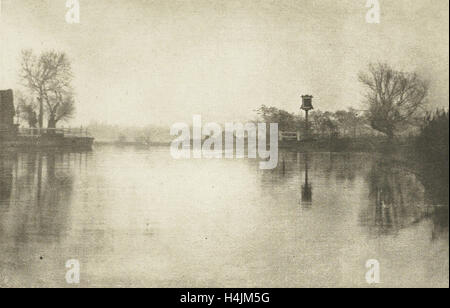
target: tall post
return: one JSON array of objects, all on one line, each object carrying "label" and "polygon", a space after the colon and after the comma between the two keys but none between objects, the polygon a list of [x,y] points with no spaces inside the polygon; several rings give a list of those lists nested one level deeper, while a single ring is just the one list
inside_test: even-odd
[{"label": "tall post", "polygon": [[304,139],[308,140],[310,138],[309,127],[309,121],[308,114],[310,110],[314,109],[312,104],[312,100],[313,96],[309,95],[302,95],[302,104],[301,109],[305,111],[305,123],[306,129],[305,134],[306,138]]},{"label": "tall post", "polygon": [[305,118],[306,131],[305,133],[307,141],[309,138],[309,121],[308,116],[309,110],[305,110]]}]

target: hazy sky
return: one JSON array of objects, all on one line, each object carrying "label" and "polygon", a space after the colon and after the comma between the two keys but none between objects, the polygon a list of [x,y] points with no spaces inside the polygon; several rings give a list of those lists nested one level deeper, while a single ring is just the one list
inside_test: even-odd
[{"label": "hazy sky", "polygon": [[74,85],[77,96],[77,115],[74,123],[87,123],[93,120],[112,124],[141,125],[151,124],[166,125],[179,121],[192,122],[192,114],[201,114],[204,119],[218,122],[254,119],[254,109],[263,104],[298,112],[301,94],[313,94],[316,108],[327,110],[361,106],[361,92],[356,75],[371,62],[385,61],[400,69],[419,71],[432,81],[432,101],[437,106],[448,106],[448,77],[449,73],[448,28],[449,2],[445,0],[380,0],[382,15],[380,24],[366,24],[366,0],[266,0],[262,1],[164,0],[81,0],[81,23],[73,25],[65,23],[66,0],[1,0],[0,51],[0,88],[17,88],[20,50],[26,48],[37,50],[54,49],[66,51],[72,61],[75,75]]}]

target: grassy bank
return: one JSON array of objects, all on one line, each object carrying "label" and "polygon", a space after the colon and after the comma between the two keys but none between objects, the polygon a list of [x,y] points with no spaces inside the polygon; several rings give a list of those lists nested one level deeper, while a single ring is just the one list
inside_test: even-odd
[{"label": "grassy bank", "polygon": [[353,138],[349,137],[337,138],[320,138],[312,140],[298,141],[281,141],[279,144],[280,148],[293,150],[303,152],[402,152],[414,145],[415,138],[397,138],[394,142],[390,142],[384,137],[380,136],[380,137],[371,136],[369,137],[359,137]]}]

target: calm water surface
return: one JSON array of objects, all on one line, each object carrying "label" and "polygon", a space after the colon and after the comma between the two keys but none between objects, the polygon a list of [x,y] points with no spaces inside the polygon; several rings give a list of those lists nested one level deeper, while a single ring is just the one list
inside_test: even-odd
[{"label": "calm water surface", "polygon": [[367,259],[377,259],[381,265],[381,286],[448,287],[449,271],[448,223],[436,216],[428,205],[424,188],[415,173],[389,163],[375,155],[315,153],[311,154],[281,153],[278,169],[267,171],[259,170],[257,160],[172,160],[168,148],[143,149],[108,147],[97,147],[92,153],[0,153],[0,286],[65,286],[66,260],[77,259],[81,262],[81,286],[212,287],[295,287],[368,286],[365,279]]}]

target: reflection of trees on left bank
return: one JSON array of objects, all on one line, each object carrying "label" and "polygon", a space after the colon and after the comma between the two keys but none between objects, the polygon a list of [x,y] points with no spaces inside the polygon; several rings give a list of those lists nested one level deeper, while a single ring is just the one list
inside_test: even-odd
[{"label": "reflection of trees on left bank", "polygon": [[4,152],[0,152],[0,205],[6,204],[10,200],[12,191],[13,175],[13,168],[17,161],[17,154],[15,153]]},{"label": "reflection of trees on left bank", "polygon": [[[0,280],[0,286],[38,287],[45,285],[51,280],[56,286],[60,283],[59,278],[65,275],[58,270],[64,271],[64,262],[80,249],[79,241],[72,241],[73,232],[73,220],[75,216],[73,212],[75,195],[74,196],[75,178],[79,172],[83,172],[87,166],[87,154],[49,152],[45,153],[29,152],[0,154],[0,182],[2,186],[0,190],[0,272],[9,282]],[[47,277],[47,282],[41,279]]]},{"label": "reflection of trees on left bank", "polygon": [[65,153],[9,153],[0,155],[0,228],[2,232],[2,236],[9,235],[19,242],[28,242],[37,237],[44,239],[52,238],[58,240],[67,227],[70,207],[70,201],[73,189],[73,176],[70,168],[67,168],[65,157]]}]

